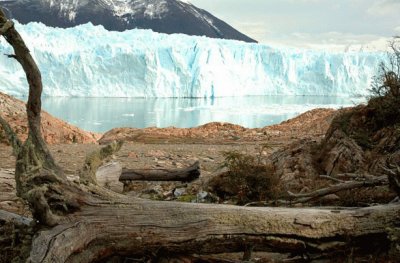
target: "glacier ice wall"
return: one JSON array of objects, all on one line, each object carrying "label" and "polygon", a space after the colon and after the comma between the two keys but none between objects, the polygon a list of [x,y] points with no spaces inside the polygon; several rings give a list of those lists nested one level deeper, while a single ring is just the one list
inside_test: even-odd
[{"label": "glacier ice wall", "polygon": [[[16,25],[41,69],[44,87],[44,95],[51,96],[108,97],[208,97],[262,95],[313,95],[336,96],[367,96],[371,78],[375,73],[378,64],[386,59],[386,54],[377,52],[354,52],[336,53],[286,48],[275,48],[259,44],[250,44],[238,41],[209,39],[204,37],[194,37],[183,35],[165,35],[146,30],[131,30],[123,32],[109,32],[102,27],[89,24],[67,29],[51,28],[38,23],[31,23],[27,25]],[[23,96],[27,94],[27,85],[23,71],[17,62],[4,56],[0,56],[0,90],[12,95]],[[0,43],[0,52],[8,54],[13,52],[3,39]]]}]

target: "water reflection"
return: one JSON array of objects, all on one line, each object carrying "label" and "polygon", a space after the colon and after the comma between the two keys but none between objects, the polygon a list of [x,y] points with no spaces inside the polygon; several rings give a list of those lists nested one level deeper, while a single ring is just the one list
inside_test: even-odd
[{"label": "water reflection", "polygon": [[189,98],[160,98],[156,99],[136,98],[87,98],[53,97],[43,98],[43,108],[51,114],[68,122],[89,131],[104,132],[115,127],[134,127],[138,128],[151,127],[166,127],[170,126],[183,127],[192,127],[214,121],[229,122],[251,128],[275,124],[293,117],[308,110],[321,107],[328,108],[336,108],[353,105],[362,101],[361,99],[353,99],[338,97],[298,96],[259,96],[255,97],[236,97],[193,99]]}]

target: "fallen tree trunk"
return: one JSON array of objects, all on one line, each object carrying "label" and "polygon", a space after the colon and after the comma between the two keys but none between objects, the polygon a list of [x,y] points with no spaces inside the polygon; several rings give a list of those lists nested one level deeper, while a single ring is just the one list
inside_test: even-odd
[{"label": "fallen tree trunk", "polygon": [[351,249],[355,252],[381,249],[386,250],[389,243],[387,230],[396,226],[400,217],[400,204],[388,205],[357,209],[329,210],[311,208],[305,209],[283,208],[249,208],[221,205],[212,205],[146,201],[142,200],[128,201],[130,200],[113,200],[112,204],[100,203],[91,206],[81,207],[81,211],[68,216],[68,220],[64,223],[39,233],[32,245],[31,258],[32,262],[90,262],[106,258],[113,255],[148,255],[153,253],[168,254],[212,254],[226,252],[239,252],[251,245],[257,251],[291,252],[301,254],[325,253]]},{"label": "fallen tree trunk", "polygon": [[[246,208],[234,206],[197,204],[170,202],[157,202],[131,198],[104,190],[93,185],[82,186],[82,190],[72,189],[70,184],[56,185],[51,181],[41,186],[49,189],[46,195],[54,198],[61,189],[67,205],[72,200],[78,200],[81,206],[63,217],[58,217],[58,222],[54,226],[38,225],[39,229],[31,245],[30,258],[31,262],[94,262],[113,256],[148,256],[156,253],[156,257],[168,254],[212,254],[226,252],[245,252],[247,247],[253,247],[255,251],[290,252],[297,254],[316,254],[335,253],[352,249],[353,253],[380,249],[386,252],[389,245],[388,230],[398,227],[400,216],[400,203],[359,209],[275,208]],[[8,222],[18,221],[30,223],[30,220],[0,211],[0,218],[7,218]],[[58,204],[59,200],[49,198],[47,202],[55,214],[65,213]],[[10,237],[7,242],[11,242]]]},{"label": "fallen tree trunk", "polygon": [[123,182],[123,183],[131,181],[175,181],[190,182],[195,180],[199,178],[200,174],[200,169],[198,160],[195,163],[188,167],[179,169],[123,169],[119,181]]}]

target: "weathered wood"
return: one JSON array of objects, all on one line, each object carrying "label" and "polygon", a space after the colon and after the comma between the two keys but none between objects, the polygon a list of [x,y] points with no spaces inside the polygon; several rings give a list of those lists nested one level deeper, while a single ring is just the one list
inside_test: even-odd
[{"label": "weathered wood", "polygon": [[32,262],[88,262],[116,254],[123,255],[141,255],[161,251],[176,254],[205,254],[229,252],[242,252],[252,245],[255,251],[266,251],[302,253],[318,253],[354,249],[376,249],[387,244],[387,230],[398,225],[400,218],[400,204],[396,204],[355,209],[334,210],[310,208],[305,209],[287,208],[254,208],[219,205],[211,205],[167,202],[115,200],[112,205],[106,203],[83,207],[81,211],[68,216],[68,221],[53,228],[41,232],[33,242],[31,257]]},{"label": "weathered wood", "polygon": [[[341,191],[354,189],[358,188],[371,187],[377,186],[388,185],[388,180],[387,176],[379,176],[372,179],[361,181],[354,181],[342,182],[332,186],[324,188],[308,193],[296,194],[289,192],[287,193],[294,199],[289,202],[282,201],[285,203],[292,203],[292,204],[309,202],[310,201],[327,195],[336,193]],[[328,178],[332,178],[329,175]]]},{"label": "weathered wood", "polygon": [[15,172],[14,169],[0,169],[0,210],[5,210],[12,213],[28,215],[30,214],[27,206],[23,199],[17,197],[16,192]]},{"label": "weathered wood", "polygon": [[82,183],[91,183],[96,184],[96,173],[98,169],[103,163],[104,160],[112,155],[121,149],[123,142],[121,141],[118,142],[114,141],[108,145],[103,147],[99,150],[93,152],[88,155],[85,160],[84,166],[79,173],[80,175],[80,179]]},{"label": "weathered wood", "polygon": [[24,262],[29,255],[30,249],[30,241],[31,237],[29,232],[33,220],[25,217],[2,210],[0,210],[0,263],[17,262]]},{"label": "weathered wood", "polygon": [[398,164],[388,164],[388,167],[382,167],[384,170],[387,176],[389,181],[389,185],[392,190],[400,197],[400,165]]},{"label": "weathered wood", "polygon": [[37,65],[30,53],[30,52],[20,35],[15,28],[13,22],[7,19],[3,11],[0,8],[0,33],[12,47],[14,51],[14,55],[10,55],[19,62],[25,72],[29,87],[29,94],[27,104],[27,111],[29,132],[27,144],[32,143],[35,147],[36,155],[43,163],[43,165],[53,169],[57,169],[54,160],[49,151],[43,139],[41,131],[41,95],[43,87],[42,85],[41,74]]},{"label": "weathered wood", "polygon": [[99,167],[99,168],[96,173],[97,182],[99,186],[109,189],[117,193],[123,193],[123,189],[124,185],[119,180],[122,171],[122,167],[120,163],[118,162],[111,162]]},{"label": "weathered wood", "polygon": [[188,167],[179,169],[123,169],[120,177],[119,181],[123,182],[130,181],[175,181],[190,182],[195,180],[199,178],[200,174],[200,169],[198,160],[195,163]]},{"label": "weathered wood", "polygon": [[25,226],[27,227],[28,226],[31,224],[32,220],[31,218],[21,216],[4,210],[0,210],[0,221],[9,222],[11,222],[16,225]]}]

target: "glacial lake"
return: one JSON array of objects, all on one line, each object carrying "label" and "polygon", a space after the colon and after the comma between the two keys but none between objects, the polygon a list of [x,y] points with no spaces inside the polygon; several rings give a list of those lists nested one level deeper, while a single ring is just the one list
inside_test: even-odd
[{"label": "glacial lake", "polygon": [[306,111],[316,108],[336,108],[352,106],[365,101],[359,98],[309,96],[257,96],[253,97],[195,98],[104,98],[58,97],[43,97],[43,109],[53,115],[85,130],[96,132],[104,132],[116,127],[133,127],[137,128],[152,127],[165,127],[172,126],[185,128],[198,126],[210,122],[229,122],[249,128],[263,127],[269,125],[276,124],[296,116]]}]

